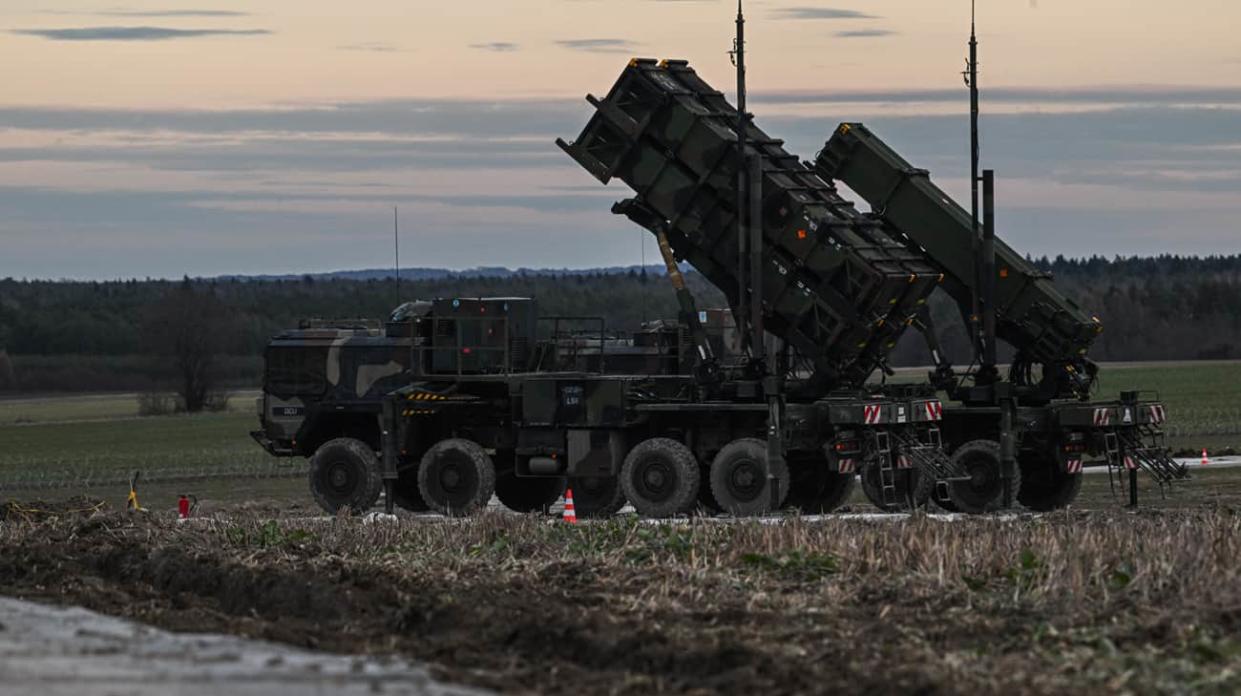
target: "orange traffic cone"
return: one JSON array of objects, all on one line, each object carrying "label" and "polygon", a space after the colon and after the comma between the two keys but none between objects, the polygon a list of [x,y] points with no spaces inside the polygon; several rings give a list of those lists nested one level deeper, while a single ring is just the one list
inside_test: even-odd
[{"label": "orange traffic cone", "polygon": [[572,489],[568,488],[565,493],[565,501],[562,518],[566,522],[570,524],[576,524],[577,520],[573,498]]},{"label": "orange traffic cone", "polygon": [[1206,447],[1202,451],[1201,465],[1206,467],[1209,463],[1208,454]]}]

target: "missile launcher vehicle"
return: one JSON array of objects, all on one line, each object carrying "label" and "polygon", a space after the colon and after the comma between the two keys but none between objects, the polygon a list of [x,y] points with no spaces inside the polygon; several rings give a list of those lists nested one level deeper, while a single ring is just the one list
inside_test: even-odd
[{"label": "missile launcher vehicle", "polygon": [[[813,163],[802,163],[735,109],[683,61],[632,60],[605,99],[587,98],[597,110],[576,142],[557,144],[602,182],[620,178],[638,195],[613,207],[650,231],[680,259],[687,260],[722,289],[742,322],[746,282],[761,305],[760,319],[793,357],[774,373],[794,401],[863,387],[905,329],[916,325],[928,339],[937,367],[925,385],[885,393],[945,394],[952,401],[936,434],[953,458],[927,457],[914,478],[936,482],[932,493],[944,507],[971,512],[995,510],[1016,500],[1038,511],[1066,506],[1079,491],[1084,460],[1099,458],[1118,473],[1146,469],[1161,485],[1185,477],[1185,469],[1168,456],[1161,429],[1166,413],[1161,403],[1129,392],[1114,401],[1088,402],[1098,369],[1086,353],[1103,326],[1058,291],[1049,275],[1039,272],[994,235],[993,178],[984,181],[987,233],[977,242],[972,217],[861,124],[841,124]],[[958,375],[942,357],[926,307],[927,295],[940,286],[957,302],[971,326],[988,319],[992,333],[978,332],[988,349],[979,370]],[[745,263],[736,263],[747,197],[762,241],[749,252],[762,261],[747,281]],[[993,358],[997,338],[1017,351],[1007,379],[1000,379]],[[871,203],[873,213],[861,214],[837,192],[838,179]],[[745,182],[748,165],[750,196],[737,196],[737,182]],[[809,365],[809,379],[798,380],[797,365]],[[862,476],[879,464],[862,460]],[[990,316],[978,317],[974,303],[980,302]]]},{"label": "missile launcher vehicle", "polygon": [[[655,236],[681,309],[677,322],[656,322],[626,336],[610,333],[600,317],[543,317],[529,298],[449,298],[404,304],[381,326],[308,327],[272,339],[256,440],[273,455],[309,457],[311,491],[326,511],[369,509],[385,491],[387,506],[464,515],[487,506],[494,493],[511,510],[545,509],[571,485],[579,516],[607,516],[629,502],[641,516],[664,517],[703,511],[756,516],[788,505],[809,513],[829,512],[847,501],[857,478],[869,500],[885,511],[918,508],[933,500],[947,508],[976,514],[1020,503],[1039,511],[1068,506],[1080,488],[1082,467],[1092,458],[1129,474],[1133,497],[1139,467],[1165,483],[1185,476],[1162,444],[1163,405],[1132,392],[1105,403],[1088,401],[1097,370],[1086,354],[1101,327],[995,236],[989,194],[985,235],[979,243],[969,216],[860,124],[842,125],[814,163],[802,163],[682,62],[634,59],[604,98],[587,97],[596,110],[576,140],[557,144],[600,182],[621,181],[635,194],[612,207]],[[937,349],[926,301],[940,287],[967,312],[967,321],[995,328],[978,332],[982,367],[958,374]],[[925,384],[874,384],[896,342],[912,326],[925,334],[937,365]],[[728,310],[700,310],[680,275],[686,261],[724,292]],[[1007,379],[1000,379],[993,359],[996,336],[1010,343],[1018,355]],[[844,181],[875,208],[863,214],[839,194],[834,181]]]},{"label": "missile launcher vehicle", "polygon": [[974,451],[977,441],[1003,458],[1014,457],[1022,480],[1018,501],[1033,509],[1052,509],[1070,503],[1079,488],[1083,461],[1092,458],[1108,465],[1114,473],[1128,472],[1131,500],[1136,505],[1136,470],[1144,470],[1162,485],[1186,478],[1187,469],[1170,458],[1161,433],[1167,412],[1161,402],[1131,391],[1112,401],[1091,401],[1098,367],[1087,358],[1090,345],[1104,326],[1058,291],[1050,274],[1038,270],[994,234],[992,178],[984,175],[984,232],[982,254],[974,253],[973,217],[931,181],[928,171],[915,168],[861,123],[843,123],[837,128],[811,165],[825,181],[841,181],[870,204],[872,218],[881,222],[910,248],[919,250],[946,275],[942,287],[958,306],[967,324],[976,323],[972,299],[980,298],[985,311],[993,313],[992,357],[996,338],[1004,341],[1016,351],[1006,379],[1001,379],[991,357],[975,373],[958,376],[944,360],[934,340],[934,326],[923,327],[938,365],[930,381],[948,395],[944,426],[945,444],[950,451]]}]

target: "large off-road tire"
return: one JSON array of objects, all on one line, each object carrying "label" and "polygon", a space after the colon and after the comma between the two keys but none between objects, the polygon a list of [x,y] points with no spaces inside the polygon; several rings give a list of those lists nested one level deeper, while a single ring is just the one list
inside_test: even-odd
[{"label": "large off-road tire", "polygon": [[464,516],[486,507],[495,490],[496,482],[496,471],[492,460],[481,446],[472,441],[454,438],[441,441],[430,448],[423,456],[418,471],[418,485],[425,502],[434,511],[453,516]]},{"label": "large off-road tire", "polygon": [[523,513],[544,511],[557,501],[565,491],[566,483],[565,478],[553,477],[520,477],[511,469],[503,469],[496,472],[495,493],[501,503],[513,511]]},{"label": "large off-road tire", "polygon": [[1061,465],[1052,458],[1037,457],[1019,458],[1021,474],[1021,483],[1020,490],[1016,498],[1021,505],[1033,511],[1045,512],[1067,507],[1075,500],[1081,489],[1083,478],[1081,473],[1071,474],[1066,472]]},{"label": "large off-road tire", "polygon": [[574,493],[575,513],[579,518],[606,518],[614,515],[627,503],[617,477],[575,477],[568,480],[568,488]]},{"label": "large off-road tire", "polygon": [[357,514],[368,511],[377,501],[383,486],[380,463],[376,453],[364,442],[351,438],[336,438],[321,445],[310,459],[309,476],[310,491],[317,503],[328,513],[334,514],[346,508]]},{"label": "large off-road tire", "polygon": [[699,471],[698,513],[712,517],[725,511],[715,498],[711,490],[710,477],[710,466],[699,465]]},{"label": "large off-road tire", "polygon": [[890,503],[884,500],[880,468],[876,462],[867,462],[862,468],[859,476],[864,495],[874,506],[886,513],[894,513],[925,509],[931,497],[934,484],[917,469],[896,469],[895,474],[895,501]]},{"label": "large off-road tire", "polygon": [[[962,513],[979,514],[1001,510],[1003,506],[1003,483],[1000,464],[1000,444],[992,440],[975,440],[964,444],[955,451],[952,458],[956,468],[964,475],[971,476],[970,480],[949,482],[949,495],[952,502]],[[1010,473],[1013,501],[1019,501],[1021,493],[1021,473],[1019,467],[1014,467]]]},{"label": "large off-road tire", "polygon": [[667,438],[653,438],[641,442],[630,451],[622,467],[620,481],[625,496],[641,516],[657,518],[669,517],[692,512],[698,500],[699,482],[699,466],[692,452],[683,443]]},{"label": "large off-road tire", "polygon": [[856,476],[851,473],[843,474],[829,470],[829,463],[826,458],[818,455],[789,457],[788,461],[790,477],[789,493],[784,505],[797,509],[804,514],[826,514],[834,511],[846,503],[851,496],[856,484]]},{"label": "large off-road tire", "polygon": [[[782,506],[788,495],[790,482],[789,471],[785,460],[769,461],[766,442],[753,438],[743,438],[725,445],[712,461],[710,468],[710,478],[713,497],[724,511],[737,516],[762,515]],[[774,501],[769,478],[775,476],[777,489]]]},{"label": "large off-road tire", "polygon": [[412,512],[425,512],[430,509],[424,500],[419,489],[417,480],[419,463],[416,461],[404,463],[398,472],[398,479],[393,483],[392,496],[394,505],[402,509]]}]

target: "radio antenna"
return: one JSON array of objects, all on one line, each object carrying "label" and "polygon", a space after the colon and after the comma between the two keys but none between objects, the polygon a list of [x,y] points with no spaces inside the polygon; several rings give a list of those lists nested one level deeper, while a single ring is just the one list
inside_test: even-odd
[{"label": "radio antenna", "polygon": [[747,283],[749,255],[749,232],[747,228],[748,174],[748,160],[746,156],[747,114],[747,97],[745,55],[745,20],[743,12],[742,0],[737,1],[736,33],[730,58],[736,69],[737,113],[737,172],[738,180],[736,212],[738,244],[738,270],[737,274],[738,294],[737,326],[742,353],[750,346],[750,337],[747,324],[749,320],[749,288]]},{"label": "radio antenna", "polygon": [[398,207],[394,206],[393,211],[394,215],[393,220],[394,225],[393,229],[394,249],[394,272],[397,307],[401,306],[400,275],[399,240],[399,214]]},{"label": "radio antenna", "polygon": [[983,282],[981,265],[979,261],[981,249],[979,198],[980,173],[979,112],[978,59],[975,14],[976,0],[971,0],[971,28],[969,44],[969,55],[963,75],[966,83],[970,90],[970,128],[972,249],[974,253],[975,264],[975,290],[972,294],[971,320],[976,356],[982,353],[981,336],[981,314],[979,292]]}]

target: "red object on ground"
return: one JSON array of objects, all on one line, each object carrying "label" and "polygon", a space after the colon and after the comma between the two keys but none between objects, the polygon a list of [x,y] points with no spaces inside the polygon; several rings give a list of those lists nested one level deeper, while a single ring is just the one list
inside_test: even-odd
[{"label": "red object on ground", "polygon": [[577,520],[571,487],[565,491],[565,503],[562,517],[565,522],[572,524],[576,524]]},{"label": "red object on ground", "polygon": [[185,495],[180,495],[178,503],[178,508],[180,519],[187,519],[190,514],[190,503],[189,498]]},{"label": "red object on ground", "polygon": [[1201,465],[1205,466],[1209,464],[1208,455],[1207,449],[1205,447],[1202,451]]}]

